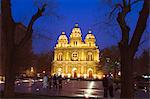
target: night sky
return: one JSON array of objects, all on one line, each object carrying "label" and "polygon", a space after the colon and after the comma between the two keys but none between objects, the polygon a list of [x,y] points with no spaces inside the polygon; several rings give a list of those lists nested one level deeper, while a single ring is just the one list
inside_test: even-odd
[{"label": "night sky", "polygon": [[[34,52],[39,53],[46,52],[52,50],[57,42],[58,36],[62,33],[60,32],[65,31],[68,37],[69,37],[70,34],[72,29],[73,28],[75,23],[78,23],[81,28],[82,32],[82,36],[84,40],[86,34],[89,29],[91,29],[97,40],[96,42],[100,49],[100,50],[104,48],[109,47],[112,45],[117,45],[118,41],[120,40],[121,36],[120,30],[117,23],[115,19],[116,11],[111,20],[108,17],[112,9],[113,5],[113,4],[109,3],[104,0],[12,0],[12,9],[13,17],[16,22],[20,22],[27,26],[32,15],[37,11],[37,7],[42,5],[43,1],[48,3],[48,5],[44,14],[43,17],[39,18],[34,25],[33,46],[33,48]],[[137,3],[139,4],[134,5],[132,9],[133,11],[126,17],[130,18],[127,20],[128,24],[132,27],[131,32],[133,31],[137,20],[138,12],[140,11],[142,3]],[[145,48],[149,47],[148,45],[148,41],[146,42],[140,46],[138,52],[140,52],[141,53],[143,48]],[[142,38],[142,40],[147,39],[150,29],[147,28],[147,30],[144,34]],[[41,34],[51,39],[40,37],[36,34]],[[132,32],[131,35],[129,36],[132,36]]]}]

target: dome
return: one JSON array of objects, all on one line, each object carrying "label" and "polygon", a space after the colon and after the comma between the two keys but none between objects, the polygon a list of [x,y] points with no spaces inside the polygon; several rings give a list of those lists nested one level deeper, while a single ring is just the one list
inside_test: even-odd
[{"label": "dome", "polygon": [[85,43],[89,45],[87,46],[95,46],[95,41],[96,43],[95,37],[90,30],[89,32],[88,30],[88,33],[85,38]]},{"label": "dome", "polygon": [[88,34],[87,34],[85,39],[95,39],[95,37],[90,30],[89,32],[88,30]]},{"label": "dome", "polygon": [[70,36],[72,38],[77,37],[81,37],[81,30],[78,26],[78,24],[75,24],[75,26],[72,30],[72,32]]},{"label": "dome", "polygon": [[78,28],[78,24],[75,24],[75,26],[72,30],[72,33],[81,33],[81,31],[79,27]]},{"label": "dome", "polygon": [[60,35],[58,40],[67,40],[68,42],[67,35],[66,37],[65,32],[61,32],[63,33]]}]

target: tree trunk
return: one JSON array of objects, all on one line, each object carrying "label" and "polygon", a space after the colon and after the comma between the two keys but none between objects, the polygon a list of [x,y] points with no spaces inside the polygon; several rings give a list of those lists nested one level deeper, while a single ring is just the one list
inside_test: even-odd
[{"label": "tree trunk", "polygon": [[129,35],[130,27],[128,27],[125,20],[125,16],[127,15],[126,10],[124,10],[125,9],[129,7],[125,5],[123,11],[121,12],[119,12],[117,19],[118,22],[122,31],[122,39],[120,43],[119,44],[120,51],[121,57],[121,98],[134,98],[134,87],[133,70],[133,64],[134,56],[136,52],[139,45],[139,43],[146,27],[148,25],[146,25],[149,14],[149,0],[144,0],[143,8],[142,9],[140,13],[139,12],[139,17],[133,35],[131,39],[131,41],[129,44]]},{"label": "tree trunk", "polygon": [[134,82],[133,75],[133,66],[132,68],[133,64],[133,54],[131,54],[129,49],[128,45],[124,46],[125,45],[121,46],[120,46],[121,62],[121,98],[133,98],[134,96],[134,84],[133,80]]},{"label": "tree trunk", "polygon": [[2,43],[2,52],[3,54],[2,59],[3,65],[5,68],[5,80],[4,93],[4,97],[12,97],[10,98],[14,97],[14,85],[15,75],[14,60],[15,60],[14,57],[15,53],[14,55],[14,36],[15,24],[12,18],[11,7],[10,0],[3,0],[1,1],[2,7],[2,39],[1,37]]},{"label": "tree trunk", "polygon": [[17,55],[16,53],[17,51],[18,50],[23,47],[26,42],[32,37],[32,28],[35,21],[42,16],[44,11],[45,11],[46,4],[43,5],[41,9],[39,7],[38,10],[32,17],[32,19],[31,19],[27,29],[27,34],[26,32],[24,39],[23,37],[18,46],[17,44],[16,46],[15,41],[15,28],[16,24],[13,19],[12,17],[11,6],[11,0],[1,0],[2,10],[2,34],[1,38],[2,42],[2,52],[3,54],[2,59],[3,65],[5,68],[5,80],[4,93],[4,97],[9,97],[11,98],[15,96],[14,92],[15,84],[14,86],[16,71],[15,72],[16,68],[15,69],[17,58],[16,59]]},{"label": "tree trunk", "polygon": [[12,35],[14,31],[14,27],[12,24],[11,30],[10,28],[7,32],[3,32],[2,38],[3,42],[3,46],[4,46],[2,50],[3,52],[3,56],[4,54],[5,59],[3,59],[4,64],[3,64],[5,67],[5,80],[4,93],[4,97],[14,97],[14,90],[15,84],[14,86],[15,76],[15,69],[16,69],[14,65],[15,63],[15,52],[14,47],[12,41],[13,43],[11,36],[12,38]]},{"label": "tree trunk", "polygon": [[6,57],[7,64],[5,65],[7,65],[5,69],[6,69],[5,72],[5,82],[4,93],[4,97],[11,98],[15,96],[15,91],[14,93],[15,86],[15,82],[14,84],[15,80],[15,72],[14,59],[14,55],[15,57],[14,52],[11,52],[14,50],[8,49],[10,53],[5,54],[7,58]]}]

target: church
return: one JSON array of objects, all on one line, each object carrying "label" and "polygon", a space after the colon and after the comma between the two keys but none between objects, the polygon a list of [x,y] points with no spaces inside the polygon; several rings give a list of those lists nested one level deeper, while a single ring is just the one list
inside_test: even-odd
[{"label": "church", "polygon": [[78,24],[75,24],[74,28],[73,28],[69,38],[69,40],[65,33],[66,32],[62,32],[58,39],[57,43],[54,49],[54,59],[52,63],[52,72],[51,70],[52,75],[56,74],[58,75],[62,75],[63,77],[70,78],[97,78],[101,75],[97,75],[100,73],[97,70],[99,63],[99,55],[100,51],[99,50],[97,45],[96,47],[96,39],[94,35],[93,36],[92,31],[89,30],[84,40],[82,40],[82,35],[80,27],[79,28]]}]

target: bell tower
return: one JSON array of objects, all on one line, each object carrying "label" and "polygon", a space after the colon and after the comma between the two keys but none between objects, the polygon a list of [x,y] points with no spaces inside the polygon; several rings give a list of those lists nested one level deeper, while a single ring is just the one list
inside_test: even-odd
[{"label": "bell tower", "polygon": [[68,42],[68,39],[65,33],[66,32],[61,32],[63,33],[59,36],[58,41],[57,47],[63,47],[67,46]]},{"label": "bell tower", "polygon": [[92,32],[93,31],[89,30],[86,36],[85,40],[85,44],[87,44],[87,46],[95,46],[95,41],[96,43],[95,37],[92,33]]},{"label": "bell tower", "polygon": [[82,37],[81,30],[78,25],[79,24],[75,24],[75,26],[72,30],[72,32],[70,36],[70,45],[75,47],[79,46],[77,47],[81,46],[82,42]]}]

